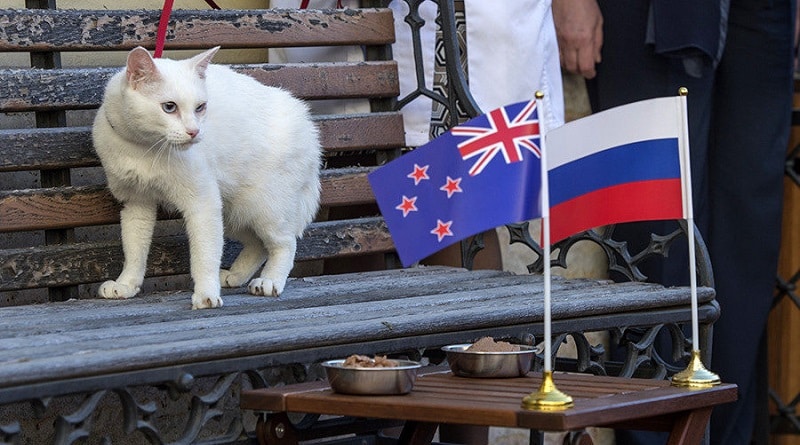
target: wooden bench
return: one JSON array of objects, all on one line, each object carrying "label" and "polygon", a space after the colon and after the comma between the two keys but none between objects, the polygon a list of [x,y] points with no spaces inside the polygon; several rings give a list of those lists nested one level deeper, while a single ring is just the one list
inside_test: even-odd
[{"label": "wooden bench", "polygon": [[[118,225],[119,207],[105,187],[88,128],[106,82],[119,67],[61,66],[60,59],[91,60],[96,52],[123,54],[137,45],[153,48],[160,10],[0,10],[0,53],[25,60],[25,67],[0,70],[0,170],[0,443],[68,443],[86,436],[94,442],[235,442],[252,433],[256,417],[238,410],[239,390],[320,378],[319,361],[353,354],[393,353],[436,362],[440,345],[465,342],[487,335],[538,343],[542,336],[541,276],[470,269],[481,238],[462,246],[465,268],[438,266],[400,269],[388,234],[365,178],[368,172],[405,149],[402,117],[397,107],[399,93],[397,63],[390,58],[395,22],[390,9],[371,8],[355,10],[271,10],[173,11],[166,50],[215,47],[256,49],[326,45],[361,45],[366,62],[270,64],[251,63],[234,66],[265,83],[285,87],[306,100],[367,99],[370,113],[316,116],[326,155],[320,216],[298,244],[296,275],[279,299],[252,297],[243,290],[228,291],[221,310],[191,311],[188,254],[179,216],[162,213],[150,256],[144,295],[123,302],[96,299],[97,284],[118,274],[123,264]],[[556,347],[568,336],[577,344],[577,360],[559,362],[565,369],[629,376],[643,374],[661,378],[676,370],[651,351],[657,332],[669,333],[678,359],[685,359],[691,348],[681,328],[690,318],[688,289],[645,284],[636,266],[648,255],[665,253],[672,242],[685,242],[682,229],[661,237],[643,252],[632,252],[614,240],[610,229],[578,235],[561,243],[554,264],[565,265],[566,254],[579,240],[589,240],[606,251],[612,271],[635,282],[615,285],[609,281],[556,279],[554,284],[553,329]],[[710,327],[718,315],[710,268],[699,240],[701,349],[710,354]],[[447,107],[473,109],[458,64],[448,64]],[[453,2],[440,0],[446,60],[458,60]],[[620,363],[610,361],[603,347],[591,344],[584,332],[611,331],[614,343],[626,342],[625,359]],[[525,223],[508,227],[512,242],[538,249]],[[228,244],[222,263],[229,263],[239,247]],[[542,258],[530,266],[532,272],[542,271]]]}]

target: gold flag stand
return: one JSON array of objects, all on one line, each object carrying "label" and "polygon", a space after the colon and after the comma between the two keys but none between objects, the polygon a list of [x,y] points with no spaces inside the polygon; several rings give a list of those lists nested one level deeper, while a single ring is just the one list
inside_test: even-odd
[{"label": "gold flag stand", "polygon": [[557,389],[553,380],[552,371],[545,371],[543,374],[543,379],[538,392],[534,392],[523,398],[522,407],[529,410],[546,411],[559,411],[568,409],[574,405],[572,397],[562,392]]},{"label": "gold flag stand", "polygon": [[673,386],[693,388],[708,388],[717,385],[721,383],[720,377],[716,374],[706,369],[703,364],[701,359],[699,350],[693,350],[691,361],[686,369],[677,373],[673,376],[671,381]]}]

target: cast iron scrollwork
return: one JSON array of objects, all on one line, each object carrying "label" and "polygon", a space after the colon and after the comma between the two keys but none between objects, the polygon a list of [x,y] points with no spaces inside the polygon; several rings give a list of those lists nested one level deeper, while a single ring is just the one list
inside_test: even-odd
[{"label": "cast iron scrollwork", "polygon": [[14,421],[8,424],[0,424],[0,439],[2,439],[2,444],[7,444],[16,443],[18,438],[21,431],[20,422]]}]

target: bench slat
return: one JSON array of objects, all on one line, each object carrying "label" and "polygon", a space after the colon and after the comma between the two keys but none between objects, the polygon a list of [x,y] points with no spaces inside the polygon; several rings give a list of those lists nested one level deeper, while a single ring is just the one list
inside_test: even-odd
[{"label": "bench slat", "polygon": [[0,191],[0,233],[16,231],[58,229],[116,223],[119,219],[120,207],[105,186],[81,186],[40,189],[33,189],[4,192]]},{"label": "bench slat", "polygon": [[[42,329],[22,330],[19,342],[11,332],[0,340],[0,360],[11,360],[22,355],[30,359],[60,356],[65,343],[84,350],[102,349],[101,342],[111,342],[118,348],[129,348],[139,346],[158,346],[168,338],[170,342],[181,342],[196,339],[198,329],[213,338],[223,330],[227,336],[247,335],[253,332],[253,315],[246,312],[247,303],[235,298],[234,307],[221,317],[169,318],[169,322],[150,321],[146,319],[163,320],[163,314],[156,311],[159,306],[158,300],[152,300],[147,310],[117,311],[113,305],[105,305],[102,317],[88,320],[72,310],[70,315],[62,314],[69,322],[59,326],[60,332],[49,333]],[[441,278],[425,280],[395,280],[385,276],[381,283],[373,282],[371,287],[380,286],[361,302],[340,303],[329,296],[348,292],[343,289],[317,293],[317,300],[328,301],[327,305],[307,301],[305,305],[286,309],[279,299],[272,299],[272,324],[281,326],[283,332],[307,327],[309,318],[335,318],[340,323],[370,322],[398,318],[404,318],[443,306],[458,306],[458,311],[472,314],[470,322],[481,323],[474,315],[486,310],[486,303],[489,297],[499,306],[512,300],[517,303],[524,302],[535,305],[533,297],[521,301],[518,296],[527,294],[526,289],[541,292],[541,281],[522,280],[517,277],[497,277],[478,281],[468,276],[460,276],[477,287],[475,292],[443,283]],[[11,326],[35,322],[34,317],[16,317]],[[577,289],[570,283],[559,285],[556,281],[554,292]],[[107,329],[111,313],[117,313],[115,330]],[[583,315],[587,309],[582,303],[574,306],[578,311],[575,316]],[[363,287],[359,284],[350,284],[357,291]],[[71,330],[61,330],[65,324],[71,325]],[[35,341],[36,348],[30,349],[31,340]],[[385,304],[375,304],[379,297]],[[438,287],[434,292],[429,291],[432,286]],[[511,318],[512,323],[523,320]],[[517,317],[524,316],[524,308]],[[84,320],[80,324],[72,320]],[[587,288],[579,285],[578,290]],[[348,312],[340,306],[347,306]],[[190,304],[189,298],[184,304]]]},{"label": "bench slat", "polygon": [[[99,161],[92,147],[91,131],[90,127],[69,127],[65,128],[50,128],[7,130],[0,130],[0,172],[99,166]],[[398,113],[390,112],[381,113],[314,116],[319,129],[322,148],[329,152],[343,151],[396,149],[405,146],[402,116]]]},{"label": "bench slat", "polygon": [[0,172],[96,166],[99,165],[99,160],[92,147],[91,129],[87,127],[69,127],[65,128],[49,128],[0,130]]},{"label": "bench slat", "polygon": [[[380,98],[397,96],[399,92],[396,61],[346,62],[303,64],[243,64],[230,66],[237,71],[252,76],[264,84],[281,87],[306,100],[357,98]],[[101,104],[106,83],[120,68],[101,67],[97,68],[69,68],[45,70],[15,69],[0,70],[3,86],[0,90],[0,111],[12,112],[82,109],[98,108]]]},{"label": "bench slat", "polygon": [[[165,45],[165,49],[195,49],[218,45],[229,48],[347,45],[380,45],[392,43],[395,39],[392,14],[389,9],[329,10],[230,10],[176,10],[172,12]],[[153,49],[161,10],[116,11],[94,10],[40,10],[36,9],[16,10],[0,10],[0,51],[57,51],[128,50],[140,45]]]},{"label": "bench slat", "polygon": [[400,93],[396,61],[365,61],[363,62],[344,62],[292,64],[232,65],[233,69],[254,78],[267,85],[282,87],[307,100],[358,98],[375,98],[396,97]]},{"label": "bench slat", "polygon": [[[81,243],[4,250],[0,251],[0,291],[16,290],[49,286],[62,286],[98,282],[117,276],[122,269],[123,257],[120,241]],[[301,261],[374,253],[381,253],[393,250],[394,246],[383,219],[379,217],[312,223],[307,229],[303,238],[298,241],[296,260]],[[162,276],[189,273],[188,243],[184,236],[154,238],[149,257],[147,276]],[[227,243],[222,264],[228,266],[241,248],[235,243]]]},{"label": "bench slat", "polygon": [[[235,354],[241,356],[351,344],[353,354],[364,339],[406,339],[435,332],[464,331],[500,325],[523,325],[542,322],[542,277],[537,275],[518,276],[495,272],[487,273],[448,268],[424,268],[422,277],[414,269],[340,276],[335,286],[323,279],[314,281],[291,280],[280,299],[256,297],[236,293],[225,295],[225,307],[216,311],[188,311],[190,292],[159,294],[123,301],[81,300],[38,307],[30,315],[17,308],[0,308],[5,334],[0,337],[0,387],[23,383],[218,359]],[[684,288],[668,288],[646,283],[630,283],[609,286],[595,280],[570,280],[554,278],[552,299],[554,321],[648,310],[653,307],[687,306],[689,295]],[[713,289],[699,288],[698,298],[701,303],[713,299]],[[58,316],[61,326],[43,326],[35,321]],[[202,332],[204,341],[198,343],[198,332]],[[360,295],[354,302],[352,293]],[[27,337],[19,342],[15,336]]]},{"label": "bench slat", "polygon": [[[103,184],[95,186],[77,186],[54,188],[19,190],[6,192],[0,191],[0,233],[18,231],[61,229],[119,223],[120,206]],[[339,170],[324,170],[321,175],[322,190],[321,201],[322,206],[333,206],[367,204],[375,201],[367,179],[369,168],[350,168]],[[161,219],[174,216],[166,215]]]},{"label": "bench slat", "polygon": [[368,114],[356,114],[323,116],[315,117],[320,133],[320,141],[322,146],[326,151],[389,150],[405,147],[405,133],[402,115],[398,112],[373,112]]},{"label": "bench slat", "polygon": [[[376,299],[374,292],[380,292],[386,287],[386,283],[407,278],[414,283],[406,283],[405,287],[412,288],[412,284],[428,288],[425,292],[436,292],[429,287],[440,280],[444,274],[461,277],[464,269],[451,267],[427,266],[404,269],[395,269],[375,271],[371,272],[360,281],[357,288],[353,286],[353,274],[323,275],[290,279],[292,293],[283,295],[272,303],[282,310],[320,305],[318,301],[324,289],[332,289],[334,293],[342,293],[341,297],[336,300],[338,304],[343,304],[370,301]],[[159,293],[151,293],[140,298],[134,298],[130,304],[106,307],[103,312],[85,309],[97,309],[89,303],[81,306],[64,305],[60,311],[68,322],[64,324],[48,324],[37,332],[44,334],[54,334],[71,330],[76,326],[101,325],[106,318],[120,319],[120,324],[136,324],[140,320],[147,319],[162,313],[162,309],[156,304],[164,296]],[[11,306],[2,308],[3,319],[16,324],[18,319],[40,318],[50,311],[46,305],[31,305],[27,306]],[[459,281],[466,291],[474,280],[479,286],[486,278],[511,274],[496,270],[476,270],[471,273],[467,281]],[[28,333],[0,323],[0,332],[5,332],[7,338],[24,337]],[[201,318],[213,315],[200,313],[191,313],[183,314],[177,311],[169,315],[178,321],[188,318]],[[246,311],[246,306],[242,307],[238,303],[225,304],[230,314]],[[239,293],[240,289],[223,290],[223,295]],[[91,298],[88,300],[103,306],[103,300]]]}]

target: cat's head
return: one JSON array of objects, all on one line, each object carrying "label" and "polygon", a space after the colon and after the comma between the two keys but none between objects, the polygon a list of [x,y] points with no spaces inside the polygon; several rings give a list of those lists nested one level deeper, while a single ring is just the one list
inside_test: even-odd
[{"label": "cat's head", "polygon": [[206,72],[212,58],[220,47],[215,47],[191,58],[178,61],[166,59],[153,59],[148,51],[140,46],[128,53],[123,88],[126,111],[139,129],[150,137],[164,140],[172,146],[181,149],[187,149],[202,137],[202,124],[206,113],[207,97],[205,84]]}]

